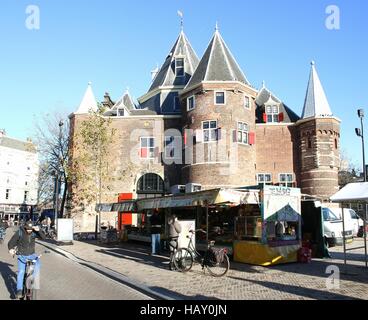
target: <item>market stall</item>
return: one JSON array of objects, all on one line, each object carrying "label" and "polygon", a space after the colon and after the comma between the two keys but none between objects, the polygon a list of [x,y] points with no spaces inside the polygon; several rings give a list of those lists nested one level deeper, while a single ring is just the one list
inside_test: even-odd
[{"label": "market stall", "polygon": [[260,197],[260,204],[259,208],[253,207],[246,207],[241,209],[236,220],[236,239],[234,242],[234,260],[240,262],[258,265],[267,266],[298,261],[298,252],[301,247],[301,196],[300,189],[275,186],[265,186],[261,188]]},{"label": "market stall", "polygon": [[361,183],[353,183],[349,184],[344,187],[338,192],[330,198],[332,202],[341,203],[344,207],[344,204],[358,203],[363,205],[364,210],[363,223],[364,221],[363,230],[364,242],[364,246],[346,249],[345,230],[346,223],[345,220],[345,216],[346,215],[342,214],[343,228],[343,237],[344,259],[344,264],[347,265],[347,251],[351,251],[359,249],[364,249],[365,251],[364,257],[365,261],[365,266],[368,267],[367,239],[367,215],[368,193],[368,182]]}]

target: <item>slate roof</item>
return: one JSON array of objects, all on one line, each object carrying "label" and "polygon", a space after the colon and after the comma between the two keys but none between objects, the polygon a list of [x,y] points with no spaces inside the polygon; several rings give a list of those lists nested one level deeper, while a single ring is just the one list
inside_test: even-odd
[{"label": "slate roof", "polygon": [[302,116],[303,119],[313,117],[329,117],[333,115],[325,93],[317,72],[315,67],[315,63],[313,61],[311,64],[311,70],[305,101]]},{"label": "slate roof", "polygon": [[264,86],[263,86],[259,92],[255,101],[257,106],[256,113],[257,124],[258,123],[263,123],[263,114],[265,111],[265,104],[266,104],[271,101],[270,100],[274,102],[279,106],[280,112],[284,113],[284,118],[283,122],[288,123],[292,123],[296,122],[301,118],[295,113],[287,106],[276,96],[268,89]]},{"label": "slate roof", "polygon": [[192,77],[186,87],[187,88],[197,85],[203,81],[239,81],[249,85],[250,84],[237,62],[224,41],[219,31],[217,29],[198,66]]},{"label": "slate roof", "polygon": [[[162,86],[167,86],[180,85],[185,86],[193,74],[199,63],[199,59],[192,47],[183,31],[181,31],[178,38],[175,43],[173,47],[170,51],[163,64],[153,81],[150,88],[149,87],[149,92],[158,88]],[[175,58],[179,56],[183,57],[185,66],[185,77],[175,77]]]}]

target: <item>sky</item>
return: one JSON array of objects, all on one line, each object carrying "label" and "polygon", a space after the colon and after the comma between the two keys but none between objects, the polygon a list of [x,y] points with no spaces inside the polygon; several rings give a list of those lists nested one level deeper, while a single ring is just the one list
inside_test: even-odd
[{"label": "sky", "polygon": [[[148,91],[151,81],[151,70],[162,64],[180,32],[180,19],[176,11],[181,10],[184,15],[184,30],[198,56],[202,56],[214,32],[216,21],[223,37],[251,84],[258,89],[264,80],[267,87],[297,114],[301,115],[310,71],[310,61],[314,60],[333,113],[342,120],[341,141],[343,151],[357,166],[361,166],[361,141],[355,134],[354,128],[361,126],[356,110],[364,107],[368,116],[368,18],[368,1],[364,0],[206,0],[29,0],[1,0],[0,7],[0,128],[4,128],[9,136],[20,139],[24,139],[33,135],[34,122],[37,117],[57,111],[68,115],[77,109],[90,80],[97,99],[102,100],[105,92],[109,92],[113,99],[118,99],[128,87],[133,97],[138,98]],[[330,30],[326,26],[326,20],[331,15],[325,12],[329,5],[336,5],[340,10],[339,29]],[[40,14],[40,29],[27,29],[30,14],[25,12],[29,5],[38,6]]]}]

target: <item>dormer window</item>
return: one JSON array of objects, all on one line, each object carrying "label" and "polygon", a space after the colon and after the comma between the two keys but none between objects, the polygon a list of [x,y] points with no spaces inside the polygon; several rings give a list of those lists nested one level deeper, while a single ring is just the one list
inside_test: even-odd
[{"label": "dormer window", "polygon": [[276,105],[270,105],[266,106],[266,113],[267,123],[278,123],[279,121],[279,107]]},{"label": "dormer window", "polygon": [[117,116],[120,117],[124,117],[125,115],[125,113],[124,108],[121,108],[117,109]]},{"label": "dormer window", "polygon": [[175,61],[175,73],[176,77],[184,77],[185,73],[184,66],[184,58],[176,58]]}]

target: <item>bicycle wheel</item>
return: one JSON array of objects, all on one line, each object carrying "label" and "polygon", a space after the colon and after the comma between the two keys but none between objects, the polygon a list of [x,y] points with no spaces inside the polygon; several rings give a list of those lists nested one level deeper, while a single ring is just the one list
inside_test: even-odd
[{"label": "bicycle wheel", "polygon": [[193,265],[194,260],[192,255],[190,251],[186,248],[182,248],[175,251],[173,259],[174,259],[174,264],[177,270],[181,272],[186,272],[190,271]]},{"label": "bicycle wheel", "polygon": [[215,256],[213,255],[209,255],[208,251],[206,254],[207,255],[204,260],[204,263],[211,276],[216,277],[221,277],[226,275],[230,267],[229,257],[225,254],[224,255],[223,261],[221,263],[217,262]]}]

